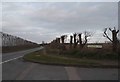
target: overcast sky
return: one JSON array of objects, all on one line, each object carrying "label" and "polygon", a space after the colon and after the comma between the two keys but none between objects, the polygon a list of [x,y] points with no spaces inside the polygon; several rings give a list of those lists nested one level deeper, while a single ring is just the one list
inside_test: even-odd
[{"label": "overcast sky", "polygon": [[49,42],[57,37],[58,37],[64,34],[68,34],[69,35],[75,32],[78,33],[82,33],[85,31],[89,31],[93,33],[93,35],[90,39],[89,42],[103,42],[107,40],[107,39],[102,36],[104,28],[109,27],[114,27],[118,28],[118,3],[116,2],[55,2],[31,2],[6,2],[2,3],[2,28],[3,32],[5,32],[14,35],[39,43],[43,42],[41,41]]}]

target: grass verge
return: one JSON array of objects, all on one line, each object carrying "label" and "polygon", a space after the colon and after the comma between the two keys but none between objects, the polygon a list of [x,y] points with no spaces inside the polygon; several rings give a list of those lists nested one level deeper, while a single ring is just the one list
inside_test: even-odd
[{"label": "grass verge", "polygon": [[37,51],[26,55],[23,57],[24,59],[25,60],[33,62],[36,62],[42,64],[58,65],[69,66],[74,66],[89,67],[107,67],[110,68],[108,67],[114,68],[118,66],[116,65],[105,65],[95,60],[84,59],[76,58],[69,58],[65,56],[62,56],[50,54],[44,54],[40,51]]}]

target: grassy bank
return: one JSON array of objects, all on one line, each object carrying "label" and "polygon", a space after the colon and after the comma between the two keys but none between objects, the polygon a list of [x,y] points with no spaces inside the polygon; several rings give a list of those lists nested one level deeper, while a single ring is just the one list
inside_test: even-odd
[{"label": "grassy bank", "polygon": [[62,55],[50,54],[46,53],[46,54],[42,52],[44,51],[37,51],[32,53],[31,53],[24,56],[24,58],[25,60],[44,64],[60,65],[74,66],[78,66],[91,67],[105,67],[103,66],[110,67],[117,67],[116,61],[109,61],[109,63],[105,63],[106,61],[103,62],[103,59],[102,61],[100,60],[91,59],[79,58],[75,58],[69,57]]},{"label": "grassy bank", "polygon": [[119,53],[115,53],[109,50],[97,49],[81,49],[83,50],[77,49],[72,49],[60,51],[58,49],[54,49],[46,48],[47,53],[52,54],[62,55],[67,57],[74,58],[79,58],[90,59],[105,60],[118,60],[118,58],[120,58],[120,56],[117,54]]}]

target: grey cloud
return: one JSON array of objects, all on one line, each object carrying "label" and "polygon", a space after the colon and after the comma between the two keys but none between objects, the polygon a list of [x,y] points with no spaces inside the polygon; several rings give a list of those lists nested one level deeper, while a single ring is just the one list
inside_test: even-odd
[{"label": "grey cloud", "polygon": [[[51,40],[51,39],[47,37],[55,38],[55,37],[65,33],[82,32],[85,30],[94,31],[98,30],[100,31],[104,28],[108,27],[112,27],[116,26],[117,28],[117,19],[118,15],[117,8],[117,3],[111,3],[95,2],[91,3],[93,2],[87,3],[89,2],[84,3],[76,2],[52,3],[53,2],[47,3],[40,3],[42,2],[36,3],[25,3],[20,2],[22,3],[4,3],[3,6],[3,21],[2,19],[3,25],[3,31],[14,34],[19,35],[24,38],[25,34],[21,32],[26,32],[26,37],[29,33],[29,35],[34,37],[29,37],[29,39],[30,39],[38,42],[43,40],[47,41]],[[94,41],[95,39],[96,35],[95,37],[94,35]],[[16,32],[20,32],[21,33],[16,33]],[[101,38],[103,37],[100,34]],[[42,38],[37,38],[40,37]]]}]

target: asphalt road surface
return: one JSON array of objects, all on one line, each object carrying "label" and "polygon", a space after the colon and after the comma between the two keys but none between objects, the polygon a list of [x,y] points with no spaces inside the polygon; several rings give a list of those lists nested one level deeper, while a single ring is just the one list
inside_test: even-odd
[{"label": "asphalt road surface", "polygon": [[24,61],[22,58],[25,54],[38,50],[42,49],[40,48],[36,48],[34,49],[33,49],[22,51],[12,53],[2,54],[2,58],[3,58],[1,63],[0,64],[2,64],[2,79],[5,80],[118,80],[118,69],[115,69],[111,68],[113,69],[107,68],[108,69],[102,68],[85,68],[75,67],[59,66],[46,65],[34,63]]}]

